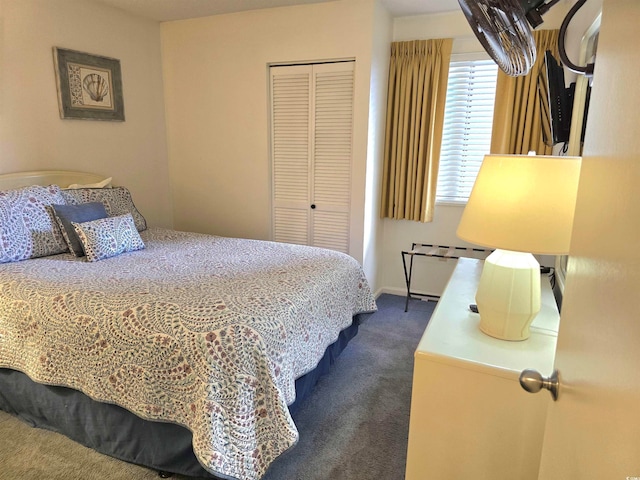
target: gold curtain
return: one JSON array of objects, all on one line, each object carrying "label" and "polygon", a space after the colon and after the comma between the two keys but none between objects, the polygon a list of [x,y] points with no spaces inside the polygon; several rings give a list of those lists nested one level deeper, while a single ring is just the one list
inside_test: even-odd
[{"label": "gold curtain", "polygon": [[558,36],[559,30],[539,30],[533,31],[537,52],[537,58],[534,65],[528,75],[519,77],[511,77],[499,70],[497,82],[491,148],[491,153],[516,154],[526,154],[530,151],[535,151],[539,155],[551,155],[552,147],[546,145],[543,141],[540,96],[538,90],[538,77],[544,66],[544,54],[546,50],[550,50],[556,59],[559,58],[558,45]]},{"label": "gold curtain", "polygon": [[432,221],[442,134],[449,65],[453,39],[434,39],[392,43],[388,89],[382,194],[381,217],[427,222]]}]

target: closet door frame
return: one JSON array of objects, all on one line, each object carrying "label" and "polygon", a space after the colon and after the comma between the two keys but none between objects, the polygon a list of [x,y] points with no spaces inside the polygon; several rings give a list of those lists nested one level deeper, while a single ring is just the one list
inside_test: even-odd
[{"label": "closet door frame", "polygon": [[[350,246],[351,216],[351,187],[353,163],[354,107],[355,93],[355,60],[340,60],[338,61],[291,65],[269,65],[270,163],[272,185],[271,204],[271,239],[278,241],[278,229],[290,230],[291,237],[283,241],[333,248],[348,253]],[[277,165],[278,158],[282,161],[283,150],[275,137],[277,107],[274,103],[274,75],[281,79],[287,76],[293,77],[306,75],[309,89],[308,93],[307,140],[306,150],[307,194],[305,199],[298,193],[296,201],[277,199],[278,168],[283,164]],[[333,98],[328,97],[336,89],[338,96],[348,96],[344,106],[334,102]],[[333,169],[337,174],[336,181],[338,185],[335,197],[331,195],[332,181],[329,175]],[[305,232],[295,231],[295,222],[303,222]],[[300,173],[302,165],[293,163],[294,177]],[[317,92],[325,96],[317,103]],[[302,183],[301,179],[297,178],[297,189]],[[300,135],[299,124],[295,134]],[[333,120],[340,127],[334,128]],[[325,79],[324,85],[318,85]],[[330,137],[335,134],[335,139]]]}]

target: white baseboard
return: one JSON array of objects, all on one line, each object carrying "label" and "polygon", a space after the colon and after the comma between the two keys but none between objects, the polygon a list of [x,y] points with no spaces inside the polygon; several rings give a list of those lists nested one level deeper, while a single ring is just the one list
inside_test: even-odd
[{"label": "white baseboard", "polygon": [[389,294],[401,296],[406,296],[406,289],[397,288],[391,287],[381,287],[375,294],[375,298],[378,298],[380,295],[385,294]]},{"label": "white baseboard", "polygon": [[[388,294],[401,296],[406,297],[406,289],[391,287],[383,287],[374,292],[374,296],[377,300],[381,294]],[[442,293],[425,292],[418,292],[422,294],[438,297]],[[420,298],[418,297],[412,297],[415,298]]]}]

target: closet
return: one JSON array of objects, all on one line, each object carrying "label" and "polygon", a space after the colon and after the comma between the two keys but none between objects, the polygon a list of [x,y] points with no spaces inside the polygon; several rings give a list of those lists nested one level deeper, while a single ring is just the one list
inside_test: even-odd
[{"label": "closet", "polygon": [[354,81],[354,61],[270,67],[271,153],[272,181],[272,233],[275,241],[323,247],[349,253],[350,216]]}]

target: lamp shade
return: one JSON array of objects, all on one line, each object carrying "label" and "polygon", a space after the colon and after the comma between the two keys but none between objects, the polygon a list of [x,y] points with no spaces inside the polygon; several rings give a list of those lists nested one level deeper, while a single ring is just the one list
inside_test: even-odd
[{"label": "lamp shade", "polygon": [[556,255],[568,253],[571,235],[581,162],[581,157],[518,155],[487,155],[484,159],[459,225],[457,231],[458,238],[483,246],[521,252]]}]

